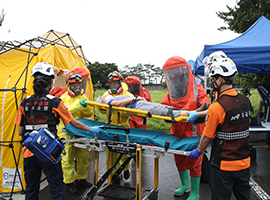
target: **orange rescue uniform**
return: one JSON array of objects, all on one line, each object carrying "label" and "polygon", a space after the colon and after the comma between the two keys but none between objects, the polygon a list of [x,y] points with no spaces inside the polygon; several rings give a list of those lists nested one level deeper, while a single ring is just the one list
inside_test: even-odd
[{"label": "orange rescue uniform", "polygon": [[[208,116],[203,133],[203,134],[209,138],[214,138],[216,134],[216,128],[220,125],[222,125],[225,121],[226,112],[223,108],[218,102],[215,102],[209,107],[208,112]],[[250,166],[250,157],[239,160],[235,160],[231,161],[221,160],[220,166],[220,170],[229,171],[237,171],[249,168]],[[233,89],[231,89],[224,91],[219,97],[219,98],[223,95],[237,96],[235,95],[239,94]]]},{"label": "orange rescue uniform", "polygon": [[[73,118],[72,114],[70,113],[62,100],[58,99],[56,100],[55,100],[53,104],[52,113],[54,113],[55,117],[60,117],[66,126]],[[22,100],[14,121],[14,123],[18,125],[19,126],[23,126],[26,124],[23,124],[24,122],[23,118],[25,117],[24,107],[21,105],[23,105],[22,102],[25,100]],[[23,153],[23,157],[26,158],[33,156],[34,154],[31,152],[24,146],[22,151]]]}]

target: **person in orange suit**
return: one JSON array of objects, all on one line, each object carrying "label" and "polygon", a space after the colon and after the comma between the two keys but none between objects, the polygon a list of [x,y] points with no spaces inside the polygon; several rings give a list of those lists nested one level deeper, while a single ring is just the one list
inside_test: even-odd
[{"label": "person in orange suit", "polygon": [[[168,59],[163,66],[164,73],[168,90],[168,91],[161,102],[161,104],[172,106],[175,108],[180,108],[183,110],[195,110],[199,108],[203,103],[210,104],[210,101],[205,91],[201,89],[197,89],[197,87],[193,74],[191,70],[191,66],[187,63],[185,59],[178,56],[173,56]],[[202,157],[198,158],[197,160],[189,158],[188,156],[178,155],[174,154],[174,158],[181,181],[181,187],[175,190],[174,193],[175,196],[181,196],[190,190],[189,181],[189,176],[191,176],[191,192],[189,196],[188,200],[195,200],[199,199],[199,187],[200,183],[201,171]],[[174,121],[171,126],[170,133],[172,135],[181,138],[196,136],[201,136],[202,134],[204,123],[195,125],[191,123],[182,122],[178,122]]]},{"label": "person in orange suit", "polygon": [[[128,86],[128,91],[131,93],[135,96],[139,96],[144,97],[147,101],[151,102],[151,96],[149,92],[146,88],[142,87],[141,81],[140,81],[139,77],[133,76],[129,76],[125,78],[125,82]],[[131,128],[146,129],[147,127],[147,125],[146,118],[144,118],[136,116],[130,116],[129,121],[130,126]]]}]

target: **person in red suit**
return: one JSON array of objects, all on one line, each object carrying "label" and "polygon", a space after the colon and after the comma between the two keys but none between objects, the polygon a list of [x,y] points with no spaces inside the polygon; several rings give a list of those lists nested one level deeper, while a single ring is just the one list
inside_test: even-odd
[{"label": "person in red suit", "polygon": [[[195,110],[200,107],[204,103],[210,106],[210,101],[204,89],[198,88],[191,70],[191,66],[187,63],[185,59],[178,56],[173,56],[168,59],[163,66],[164,73],[168,90],[168,91],[161,102],[161,104],[172,106],[175,108],[180,108],[183,110]],[[201,173],[202,156],[197,160],[192,159],[187,156],[179,155],[174,154],[175,163],[180,176],[181,182],[181,187],[175,190],[174,193],[175,196],[181,196],[190,190],[189,181],[189,176],[191,176],[191,192],[189,196],[188,200],[195,200],[199,199],[199,189]],[[178,122],[174,121],[171,126],[170,133],[172,135],[181,138],[196,136],[201,136],[203,131],[204,123],[195,125],[191,123],[182,122]]]},{"label": "person in red suit", "polygon": [[[151,96],[148,90],[142,86],[141,82],[139,78],[135,76],[129,76],[125,78],[125,82],[128,86],[128,91],[134,95],[135,96],[139,96],[144,97],[147,101],[151,102]],[[147,125],[146,118],[144,118],[136,116],[131,116],[129,119],[129,123],[131,128],[146,129]]]}]

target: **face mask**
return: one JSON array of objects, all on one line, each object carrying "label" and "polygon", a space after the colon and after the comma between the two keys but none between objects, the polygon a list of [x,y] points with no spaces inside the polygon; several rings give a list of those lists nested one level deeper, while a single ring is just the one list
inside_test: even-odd
[{"label": "face mask", "polygon": [[76,96],[80,94],[81,94],[81,90],[76,86],[72,89],[71,90],[75,95]]},{"label": "face mask", "polygon": [[116,85],[113,85],[111,89],[112,94],[117,94],[118,88]]}]

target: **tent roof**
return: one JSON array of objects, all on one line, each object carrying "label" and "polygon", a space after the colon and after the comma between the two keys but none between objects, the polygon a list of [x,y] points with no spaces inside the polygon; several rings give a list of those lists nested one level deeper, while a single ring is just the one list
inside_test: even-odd
[{"label": "tent roof", "polygon": [[52,30],[51,30],[47,32],[47,33],[32,39],[24,40],[4,41],[0,41],[0,55],[4,53],[13,49],[23,48],[24,49],[29,49],[29,51],[32,49],[37,49],[54,45],[65,47],[69,48],[75,53],[84,61],[85,65],[87,65],[91,64],[86,58],[82,50],[82,47],[74,41],[72,37],[67,33],[63,33]]},{"label": "tent roof", "polygon": [[[1,71],[3,72],[0,90],[3,91],[14,91],[8,87],[17,88],[15,91],[21,90],[28,95],[32,94],[33,90],[31,78],[31,71],[34,65],[38,62],[46,62],[55,66],[55,70],[59,73],[55,80],[54,87],[65,87],[66,85],[64,75],[70,70],[80,67],[88,70],[87,66],[92,65],[85,57],[81,46],[76,43],[68,33],[63,33],[52,30],[47,32],[47,33],[32,39],[24,40],[0,41],[0,55]],[[90,75],[88,82],[89,90],[85,91],[89,99],[93,99],[93,89],[91,77]],[[5,86],[7,81],[13,86]],[[8,88],[3,90],[4,87]]]},{"label": "tent roof", "polygon": [[191,67],[192,72],[195,73],[195,72],[197,73],[195,74],[204,75],[204,68],[201,68],[196,70],[194,64],[195,66],[195,61],[191,60],[189,60],[188,63]]},{"label": "tent roof", "polygon": [[211,54],[212,52],[221,50],[227,54],[227,56],[231,58],[235,63],[237,67],[239,73],[270,73],[270,20],[263,16],[261,16],[249,29],[240,36],[230,41],[214,45],[206,45],[201,53],[197,58],[194,65],[195,69],[199,69],[203,68],[202,60],[207,56]]}]

